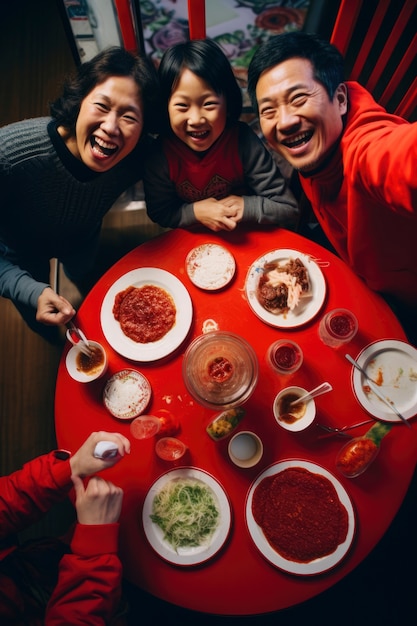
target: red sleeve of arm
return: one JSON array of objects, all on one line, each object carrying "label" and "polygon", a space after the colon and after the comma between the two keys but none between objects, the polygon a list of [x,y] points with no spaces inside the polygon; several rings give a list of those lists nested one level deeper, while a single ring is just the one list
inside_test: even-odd
[{"label": "red sleeve of arm", "polygon": [[64,499],[72,487],[71,474],[69,459],[69,454],[63,459],[57,451],[38,457],[27,463],[19,470],[9,475],[0,478],[0,539],[20,531],[39,519],[54,504]]},{"label": "red sleeve of arm", "polygon": [[107,625],[116,612],[119,605],[121,592],[122,567],[117,552],[119,523],[96,526],[77,524],[71,544],[72,553],[64,556],[60,562],[59,577],[57,585],[53,593],[47,608],[45,620],[46,626],[69,624],[73,626],[85,624],[87,615],[89,626]]}]

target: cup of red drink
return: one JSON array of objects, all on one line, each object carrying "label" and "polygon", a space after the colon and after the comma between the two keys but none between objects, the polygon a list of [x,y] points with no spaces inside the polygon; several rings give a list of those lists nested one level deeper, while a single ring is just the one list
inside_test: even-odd
[{"label": "cup of red drink", "polygon": [[355,336],[358,330],[358,323],[357,319],[353,313],[346,309],[339,308],[328,312],[321,320],[319,327],[319,335],[321,340],[327,345],[333,347],[338,347],[351,341]]},{"label": "cup of red drink", "polygon": [[267,358],[272,368],[277,372],[281,374],[293,374],[299,369],[303,361],[303,352],[298,344],[291,340],[283,339],[275,341],[272,345],[271,343],[267,353]]},{"label": "cup of red drink", "polygon": [[183,457],[187,450],[187,446],[180,440],[174,437],[163,437],[158,439],[155,445],[155,451],[158,457],[166,461],[176,461]]}]

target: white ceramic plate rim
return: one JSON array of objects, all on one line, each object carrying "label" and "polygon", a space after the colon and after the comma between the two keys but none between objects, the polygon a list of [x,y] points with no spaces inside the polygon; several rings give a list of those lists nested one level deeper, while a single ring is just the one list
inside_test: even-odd
[{"label": "white ceramic plate rim", "polygon": [[[160,359],[170,354],[180,345],[187,335],[191,325],[193,312],[191,299],[187,290],[180,280],[166,270],[150,267],[144,267],[130,271],[119,278],[109,289],[104,298],[101,309],[101,324],[103,332],[108,342],[116,352],[127,358],[135,361],[148,362]],[[177,310],[175,323],[173,327],[164,337],[157,341],[144,344],[138,343],[126,336],[121,329],[119,322],[115,319],[112,311],[115,297],[119,293],[130,286],[141,287],[145,285],[154,285],[167,291],[173,299]]]},{"label": "white ceramic plate rim", "polygon": [[[314,463],[301,460],[293,459],[276,463],[265,470],[256,478],[249,490],[246,502],[246,521],[250,535],[256,546],[267,560],[277,567],[289,573],[301,575],[311,575],[325,572],[334,567],[345,557],[352,543],[355,530],[355,513],[349,496],[339,481],[326,469]],[[346,508],[348,516],[348,531],[345,541],[331,554],[307,563],[300,563],[286,559],[273,549],[267,540],[260,526],[255,522],[252,512],[252,502],[255,489],[265,477],[271,476],[291,467],[301,467],[313,473],[319,474],[329,479],[334,486],[341,502]]]},{"label": "white ceramic plate rim", "polygon": [[[308,256],[296,250],[290,249],[278,249],[266,253],[257,259],[250,267],[246,279],[245,286],[246,294],[250,307],[257,316],[269,325],[284,328],[292,328],[305,324],[315,317],[322,307],[326,293],[326,283],[322,272],[317,263]],[[285,262],[298,256],[308,270],[311,286],[312,295],[301,299],[301,303],[293,311],[289,311],[285,316],[282,314],[275,314],[265,309],[260,303],[256,294],[258,283],[265,264],[277,260]]]},{"label": "white ceramic plate rim", "polygon": [[[235,273],[236,264],[233,256],[223,245],[212,243],[205,243],[193,248],[188,254],[186,258],[186,269],[188,276],[193,284],[198,287],[205,290],[217,290],[222,288],[228,284],[232,279]],[[191,262],[192,256],[195,263],[201,253],[207,249],[217,249],[226,255],[226,259],[224,273],[218,280],[216,283],[207,283],[198,280],[198,276],[192,270]]]},{"label": "white ceramic plate rim", "polygon": [[[357,362],[372,376],[371,369],[367,369],[372,360],[378,365],[378,358],[381,367],[392,371],[411,366],[411,362],[415,364],[415,371],[417,375],[417,349],[406,342],[398,340],[384,340],[371,343],[362,350],[356,358]],[[406,419],[413,417],[417,414],[417,380],[408,381],[395,377],[395,384],[381,384],[380,389],[383,394],[393,402]],[[373,393],[366,394],[363,388],[367,382],[357,368],[352,367],[352,385],[356,398],[365,410],[378,419],[388,422],[401,422],[400,418],[393,412]],[[384,380],[388,378],[385,372]]]},{"label": "white ceramic plate rim", "polygon": [[[150,488],[145,498],[142,515],[142,520],[145,534],[152,548],[165,560],[177,565],[189,566],[202,563],[213,557],[222,547],[228,537],[231,525],[231,509],[227,495],[217,480],[205,471],[191,467],[183,467],[171,470],[159,477]],[[163,530],[151,520],[152,506],[155,495],[168,482],[173,479],[183,479],[190,478],[199,480],[208,486],[213,492],[217,499],[220,512],[220,518],[218,526],[208,544],[201,546],[189,548],[180,548],[177,552],[163,537]]]}]

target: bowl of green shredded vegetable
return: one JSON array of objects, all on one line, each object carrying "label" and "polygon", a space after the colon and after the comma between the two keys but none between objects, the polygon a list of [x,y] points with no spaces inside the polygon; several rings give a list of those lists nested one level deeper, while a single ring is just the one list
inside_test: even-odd
[{"label": "bowl of green shredded vegetable", "polygon": [[159,478],[151,488],[146,497],[143,509],[143,525],[147,539],[160,556],[171,562],[182,565],[190,565],[202,562],[210,558],[222,547],[228,535],[231,521],[231,513],[228,499],[222,487],[210,474],[195,468],[184,467],[172,470]]}]

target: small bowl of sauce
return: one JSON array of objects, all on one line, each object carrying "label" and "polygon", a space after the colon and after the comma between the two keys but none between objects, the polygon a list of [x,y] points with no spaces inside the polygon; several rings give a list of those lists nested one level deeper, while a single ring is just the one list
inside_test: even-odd
[{"label": "small bowl of sauce", "polygon": [[66,365],[68,372],[73,379],[79,382],[87,383],[100,378],[107,371],[107,355],[102,345],[95,341],[88,341],[92,355],[88,356],[81,352],[77,346],[72,347],[67,354],[66,361]]},{"label": "small bowl of sauce", "polygon": [[274,416],[278,424],[283,428],[289,431],[296,432],[302,431],[311,425],[315,419],[316,409],[314,399],[293,403],[308,391],[300,387],[293,386],[282,389],[277,395],[274,400],[273,407]]}]

